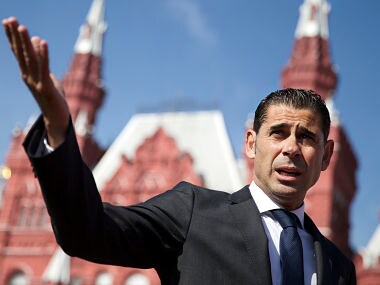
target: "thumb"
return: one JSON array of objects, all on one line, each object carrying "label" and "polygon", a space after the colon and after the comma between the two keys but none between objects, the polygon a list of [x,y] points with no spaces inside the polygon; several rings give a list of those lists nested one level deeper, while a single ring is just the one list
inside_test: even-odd
[{"label": "thumb", "polygon": [[49,74],[49,75],[52,82],[54,86],[58,91],[61,95],[61,96],[65,97],[65,95],[63,87],[60,80],[56,78],[56,76],[52,73]]}]

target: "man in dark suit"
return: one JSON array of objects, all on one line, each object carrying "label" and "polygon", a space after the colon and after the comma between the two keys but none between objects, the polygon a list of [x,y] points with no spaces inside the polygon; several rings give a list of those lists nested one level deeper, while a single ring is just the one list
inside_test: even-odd
[{"label": "man in dark suit", "polygon": [[307,191],[318,179],[321,171],[327,168],[335,145],[328,137],[330,122],[328,111],[320,96],[310,91],[291,89],[280,90],[272,93],[262,100],[255,113],[254,127],[246,132],[246,154],[255,161],[253,183],[232,194],[205,189],[185,182],[180,183],[172,189],[143,203],[126,207],[115,206],[102,202],[90,171],[81,159],[67,105],[58,81],[49,73],[47,43],[37,37],[30,39],[26,28],[19,25],[15,18],[3,19],[3,25],[19,64],[23,78],[40,107],[42,114],[27,136],[24,145],[40,183],[57,241],[68,254],[96,262],[142,268],[155,268],[163,284],[356,284],[354,265],[329,241],[323,237],[309,217],[305,214],[303,201]]}]

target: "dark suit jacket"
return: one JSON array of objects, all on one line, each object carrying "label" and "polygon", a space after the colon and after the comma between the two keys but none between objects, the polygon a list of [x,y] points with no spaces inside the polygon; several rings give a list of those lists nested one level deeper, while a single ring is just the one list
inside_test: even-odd
[{"label": "dark suit jacket", "polygon": [[[28,135],[24,144],[40,183],[57,241],[66,253],[72,256],[77,256],[94,262],[141,268],[156,268],[163,284],[195,285],[200,284],[271,284],[271,275],[267,239],[257,207],[247,187],[232,194],[205,189],[185,182],[180,183],[172,189],[143,203],[126,207],[110,205],[102,202],[91,173],[81,159],[73,129],[69,129],[66,141],[50,155],[41,155],[41,143],[44,131],[43,122],[39,120]],[[323,237],[309,217],[305,216],[305,226],[314,238],[314,249],[316,257],[318,284],[355,284],[355,270],[352,262],[345,258],[333,244]]]}]

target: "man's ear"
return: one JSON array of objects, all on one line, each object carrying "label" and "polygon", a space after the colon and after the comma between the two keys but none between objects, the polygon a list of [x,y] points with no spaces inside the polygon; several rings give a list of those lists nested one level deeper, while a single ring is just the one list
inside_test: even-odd
[{"label": "man's ear", "polygon": [[247,130],[245,140],[245,150],[247,157],[251,158],[255,158],[256,151],[255,150],[256,138],[256,134],[252,129],[248,129],[250,130]]},{"label": "man's ear", "polygon": [[330,162],[332,155],[334,151],[334,141],[332,140],[328,140],[325,145],[324,148],[324,154],[322,160],[322,171],[326,170]]}]

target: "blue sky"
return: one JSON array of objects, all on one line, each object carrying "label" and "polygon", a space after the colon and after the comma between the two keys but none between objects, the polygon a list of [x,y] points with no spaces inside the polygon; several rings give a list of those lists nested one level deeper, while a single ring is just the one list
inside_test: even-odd
[{"label": "blue sky", "polygon": [[[261,97],[280,87],[280,73],[286,64],[292,50],[299,8],[303,1],[247,0],[230,1],[224,0],[115,0],[107,2],[106,20],[108,25],[103,52],[104,56],[103,76],[107,92],[105,103],[98,116],[96,136],[103,146],[109,145],[134,113],[142,111],[162,110],[163,106],[175,106],[187,109],[217,108],[223,111],[227,127],[237,156],[240,156],[245,122],[249,114],[253,112]],[[330,35],[330,51],[340,80],[335,95],[335,104],[359,162],[357,174],[357,194],[352,205],[351,218],[351,243],[358,249],[364,247],[379,223],[380,195],[376,178],[379,158],[380,136],[380,16],[380,1],[370,0],[364,4],[357,1],[329,0],[332,8],[329,19]],[[1,19],[13,15],[29,27],[32,35],[38,34],[49,42],[52,71],[61,78],[68,68],[80,26],[84,21],[92,0],[41,1],[15,0],[2,3],[0,13]],[[13,129],[17,126],[24,126],[31,114],[38,114],[38,109],[19,77],[17,66],[8,48],[5,35],[0,33],[0,91],[1,95],[0,114],[0,165],[4,162]]]}]

